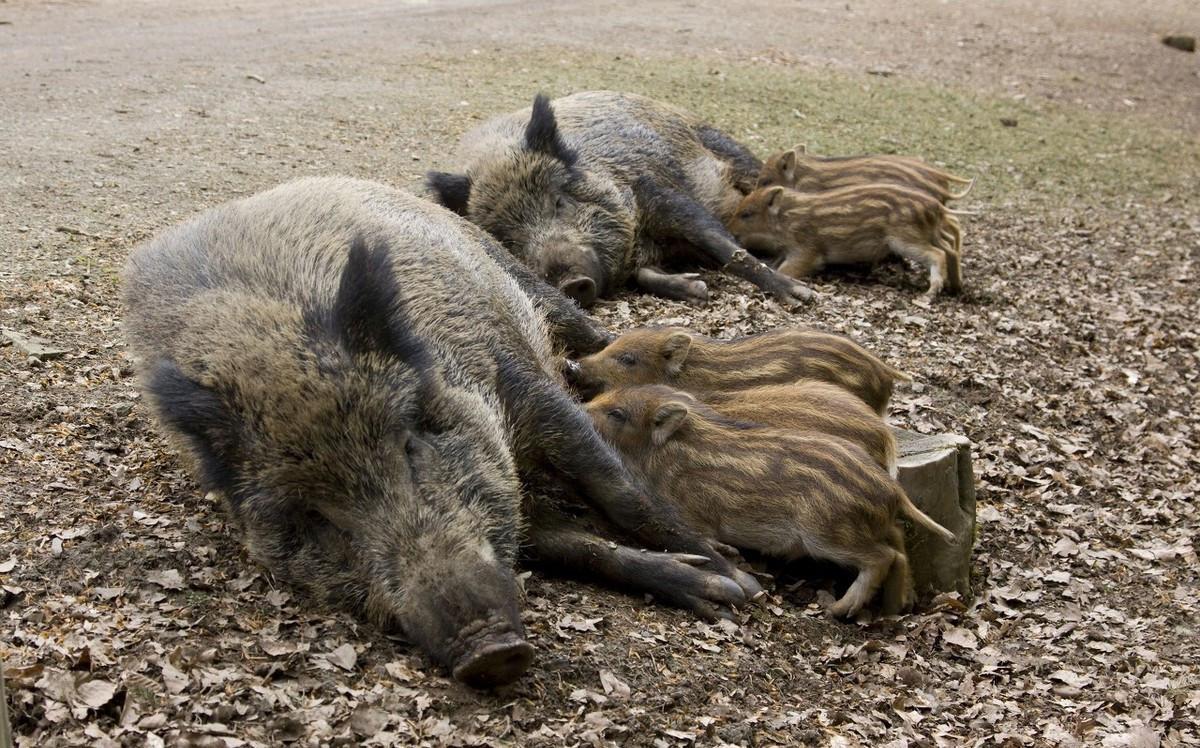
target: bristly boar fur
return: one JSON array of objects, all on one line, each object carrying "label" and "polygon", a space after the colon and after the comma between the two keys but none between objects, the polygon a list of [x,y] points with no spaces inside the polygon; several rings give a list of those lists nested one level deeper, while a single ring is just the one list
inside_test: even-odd
[{"label": "bristly boar fur", "polygon": [[[975,180],[960,177],[926,163],[918,158],[889,155],[875,155],[844,157],[823,157],[810,154],[802,144],[791,150],[776,154],[765,161],[757,182],[759,188],[780,186],[805,192],[815,192],[879,182],[892,183],[927,192],[943,203],[965,197],[973,186]],[[963,188],[957,192],[952,190],[955,185]]]},{"label": "bristly boar fur", "polygon": [[645,385],[604,393],[588,404],[588,411],[601,434],[667,499],[676,503],[687,521],[719,541],[785,559],[815,557],[858,569],[858,578],[830,610],[836,616],[855,615],[885,584],[884,609],[889,613],[909,607],[913,594],[902,532],[896,521],[899,512],[951,543],[955,536],[914,507],[899,484],[858,446],[831,435],[752,426],[725,417],[683,393],[661,385]]},{"label": "bristly boar fur", "polygon": [[742,277],[789,304],[812,297],[811,291],[797,281],[778,275],[739,247],[722,224],[752,187],[762,165],[750,151],[725,134],[679,109],[641,96],[605,91],[576,93],[552,101],[539,94],[530,108],[492,119],[463,136],[457,156],[463,173],[430,172],[427,182],[433,198],[489,231],[538,275],[585,307],[632,281],[647,292],[678,299],[706,300],[707,288],[695,275],[664,272],[665,262],[703,260]]},{"label": "bristly boar fur", "polygon": [[729,223],[730,231],[749,249],[779,256],[778,272],[794,277],[806,277],[828,265],[877,263],[891,252],[918,263],[929,271],[929,296],[938,294],[944,286],[951,292],[961,291],[961,230],[953,212],[927,193],[892,184],[877,183],[808,194],[778,186],[759,189],[746,197]]},{"label": "bristly boar fur", "polygon": [[891,429],[880,415],[860,398],[840,386],[816,380],[801,380],[793,384],[767,385],[744,390],[708,393],[703,398],[703,403],[722,415],[738,421],[757,423],[769,427],[826,434],[843,439],[860,447],[877,463],[892,475],[896,475],[896,441]]},{"label": "bristly boar fur", "polygon": [[[378,184],[348,178],[303,179],[208,211],[135,250],[127,265],[124,288],[128,339],[140,362],[143,387],[160,423],[193,464],[204,490],[220,491],[253,556],[282,579],[331,603],[364,613],[380,626],[397,626],[466,684],[484,686],[511,681],[529,665],[533,650],[524,639],[512,566],[523,541],[556,567],[586,571],[713,617],[758,590],[629,473],[563,389],[551,336],[586,351],[603,339],[573,304],[538,280],[474,226],[433,204]],[[523,504],[521,485],[536,476],[570,485],[614,524],[653,547],[684,553],[641,554],[579,531],[567,509]]]},{"label": "bristly boar fur", "polygon": [[785,328],[729,340],[712,339],[679,327],[647,327],[626,331],[603,350],[579,360],[568,371],[568,380],[585,399],[608,389],[639,384],[665,384],[694,393],[703,398],[708,394],[743,390],[766,385],[794,383],[804,378],[833,383],[856,395],[882,416],[885,412],[896,381],[911,381],[908,375],[887,364],[848,337],[802,328]]}]

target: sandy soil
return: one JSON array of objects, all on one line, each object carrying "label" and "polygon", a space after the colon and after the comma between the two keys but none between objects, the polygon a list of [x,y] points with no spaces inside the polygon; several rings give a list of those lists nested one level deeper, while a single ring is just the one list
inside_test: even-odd
[{"label": "sandy soil", "polygon": [[[431,745],[1190,745],[1200,742],[1195,498],[1199,465],[1196,265],[1200,249],[1200,58],[1160,45],[1162,33],[1197,33],[1200,19],[1192,2],[890,2],[397,3],[163,2],[37,3],[0,1],[0,324],[65,350],[57,360],[31,361],[14,346],[0,347],[0,648],[20,745],[426,744]],[[848,625],[827,620],[818,604],[846,581],[830,569],[781,568],[773,600],[723,628],[595,586],[533,574],[527,579],[526,620],[539,655],[528,678],[496,694],[474,694],[450,682],[403,643],[282,591],[246,559],[219,509],[195,491],[140,407],[119,327],[117,270],[135,242],[199,209],[301,174],[346,173],[414,187],[468,126],[533,95],[603,87],[641,91],[697,110],[765,154],[803,140],[829,152],[884,150],[916,153],[980,177],[967,227],[965,296],[924,304],[916,271],[899,266],[819,278],[820,303],[791,316],[735,280],[706,276],[717,295],[704,309],[627,295],[596,310],[614,328],[671,319],[723,336],[802,321],[853,335],[918,378],[894,403],[893,421],[919,430],[964,432],[976,443],[980,509],[975,601],[942,598],[907,618]]]}]

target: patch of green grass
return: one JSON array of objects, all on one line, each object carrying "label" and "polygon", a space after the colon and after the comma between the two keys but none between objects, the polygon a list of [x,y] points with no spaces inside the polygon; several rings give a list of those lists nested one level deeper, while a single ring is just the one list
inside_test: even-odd
[{"label": "patch of green grass", "polygon": [[[537,90],[558,96],[577,90],[605,88],[643,93],[694,111],[751,145],[762,155],[804,142],[819,155],[882,152],[919,155],[964,175],[980,177],[972,199],[1052,202],[1071,198],[1102,205],[1129,196],[1197,192],[1200,143],[1193,137],[1135,114],[1098,113],[1051,102],[1022,102],[898,77],[886,78],[801,69],[772,63],[722,63],[686,58],[626,59],[546,49],[476,55],[423,69],[426,74],[454,76],[455,86],[469,90],[472,104],[501,112],[526,104]],[[1017,119],[1016,127],[1004,127],[1000,118]]]}]

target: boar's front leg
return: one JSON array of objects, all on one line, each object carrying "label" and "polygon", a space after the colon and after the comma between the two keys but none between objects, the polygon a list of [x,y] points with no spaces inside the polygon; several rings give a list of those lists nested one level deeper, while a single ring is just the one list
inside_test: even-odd
[{"label": "boar's front leg", "polygon": [[638,178],[634,188],[640,208],[646,216],[647,227],[653,235],[676,237],[687,241],[726,270],[748,280],[762,290],[772,294],[780,301],[789,306],[813,299],[814,295],[810,288],[774,271],[737,244],[721,222],[692,197],[674,188],[661,185],[646,177]]},{"label": "boar's front leg", "polygon": [[651,547],[705,556],[712,571],[736,581],[745,593],[729,603],[738,605],[761,590],[753,579],[740,571],[683,521],[674,507],[654,496],[634,479],[616,453],[602,439],[583,410],[549,376],[509,353],[499,358],[498,390],[517,440],[517,454],[525,461],[538,459],[566,481],[579,487],[579,492],[617,526]]},{"label": "boar's front leg", "polygon": [[567,522],[544,517],[533,517],[530,522],[529,539],[536,561],[557,571],[566,571],[607,582],[617,589],[649,593],[662,602],[693,611],[711,621],[719,617],[732,618],[731,606],[745,598],[740,586],[726,577],[701,570],[698,566],[710,560],[705,556],[677,553],[652,552],[621,545]]},{"label": "boar's front leg", "polygon": [[589,317],[568,297],[540,279],[524,265],[516,260],[504,247],[489,238],[482,242],[487,253],[506,273],[514,279],[525,294],[529,296],[541,310],[550,324],[552,334],[556,342],[562,345],[575,355],[586,355],[603,349],[614,337]]},{"label": "boar's front leg", "polygon": [[694,273],[671,274],[656,268],[644,267],[638,269],[636,275],[637,285],[644,291],[666,298],[683,301],[707,302],[708,298],[707,285]]}]

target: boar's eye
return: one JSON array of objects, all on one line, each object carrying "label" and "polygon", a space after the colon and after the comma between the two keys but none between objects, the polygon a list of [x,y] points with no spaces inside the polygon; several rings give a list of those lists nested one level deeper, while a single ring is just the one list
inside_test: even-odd
[{"label": "boar's eye", "polygon": [[628,416],[624,410],[618,408],[610,410],[606,413],[607,417],[619,423],[624,423],[628,421]]},{"label": "boar's eye", "polygon": [[754,215],[754,211],[745,211],[738,215],[740,219],[745,220],[752,218]]},{"label": "boar's eye", "polygon": [[617,361],[622,365],[626,367],[633,367],[637,362],[637,357],[631,353],[622,353],[617,357]]}]

